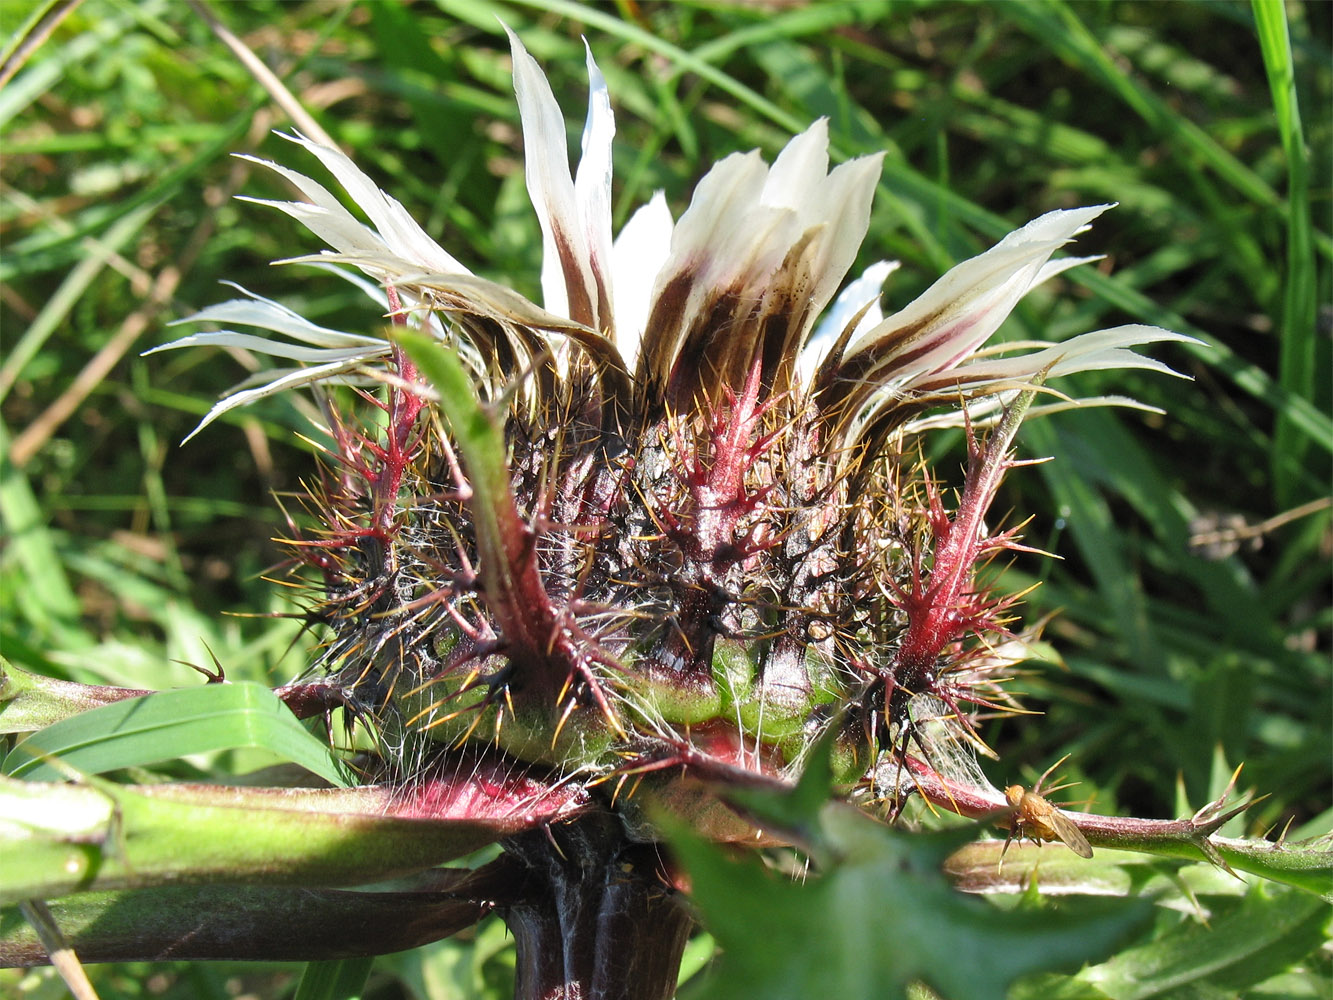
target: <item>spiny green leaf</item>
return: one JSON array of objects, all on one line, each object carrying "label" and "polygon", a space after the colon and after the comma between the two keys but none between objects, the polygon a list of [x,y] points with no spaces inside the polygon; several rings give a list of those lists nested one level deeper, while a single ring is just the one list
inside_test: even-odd
[{"label": "spiny green leaf", "polygon": [[956,844],[958,833],[912,837],[898,834],[851,810],[829,806],[823,818],[824,849],[840,860],[800,881],[768,871],[756,863],[734,863],[716,849],[682,832],[672,838],[690,873],[695,899],[724,953],[715,972],[693,996],[703,998],[753,997],[768,1000],[830,996],[851,1000],[905,996],[910,982],[922,980],[952,1000],[1001,1000],[1010,981],[1036,970],[1075,965],[1108,953],[1118,941],[1143,922],[1150,904],[1135,901],[1092,901],[1041,911],[1004,912],[953,890],[939,870],[941,859]]},{"label": "spiny green leaf", "polygon": [[788,795],[779,795],[739,787],[725,792],[725,797],[751,812],[768,826],[789,832],[799,840],[805,841],[809,839],[807,831],[818,821],[822,808],[829,800],[833,785],[832,753],[837,737],[837,726],[831,726],[809,752],[799,781]]}]

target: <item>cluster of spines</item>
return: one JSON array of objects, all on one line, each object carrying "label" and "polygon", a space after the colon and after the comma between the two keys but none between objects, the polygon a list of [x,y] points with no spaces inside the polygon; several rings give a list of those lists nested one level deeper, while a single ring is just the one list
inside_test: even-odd
[{"label": "cluster of spines", "polygon": [[[646,745],[624,729],[623,716],[652,740],[680,732],[668,720],[653,718],[636,691],[641,679],[713,685],[713,642],[718,638],[764,648],[753,661],[760,698],[784,686],[788,697],[812,707],[808,670],[811,655],[832,664],[846,711],[870,720],[867,736],[881,744],[902,733],[908,698],[925,693],[938,699],[968,734],[971,711],[1008,709],[980,664],[991,642],[1011,638],[1004,615],[1014,599],[994,597],[976,584],[978,565],[998,552],[1018,547],[1014,530],[988,534],[982,521],[1009,459],[1009,434],[994,434],[984,447],[971,438],[968,475],[952,517],[933,483],[914,469],[915,491],[902,487],[903,464],[886,456],[832,456],[821,450],[820,428],[793,393],[766,397],[755,368],[742,387],[681,417],[666,416],[634,446],[610,448],[596,425],[525,404],[507,414],[513,497],[531,535],[532,558],[552,607],[551,658],[516,659],[495,622],[479,575],[466,478],[446,436],[422,417],[422,397],[409,388],[416,375],[403,357],[382,402],[368,396],[387,416],[377,433],[352,432],[342,420],[330,420],[337,449],[318,504],[319,534],[291,542],[300,560],[320,573],[324,589],[313,613],[335,632],[324,660],[352,690],[368,688],[381,711],[407,696],[422,696],[405,725],[427,730],[468,711],[476,714],[462,737],[495,738],[521,702],[542,698],[554,720],[552,746],[572,714],[592,708],[629,748]],[[485,708],[494,708],[495,734],[476,728]],[[595,412],[595,407],[565,396],[569,413]],[[537,677],[554,663],[564,676]],[[463,697],[480,686],[483,699]],[[581,674],[566,665],[581,658]]]}]

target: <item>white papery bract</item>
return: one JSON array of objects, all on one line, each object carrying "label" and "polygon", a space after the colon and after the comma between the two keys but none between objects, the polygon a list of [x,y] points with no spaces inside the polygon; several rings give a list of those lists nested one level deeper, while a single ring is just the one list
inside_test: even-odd
[{"label": "white papery bract", "polygon": [[[456,280],[472,277],[466,266],[436,243],[348,157],[296,133],[282,136],[314,155],[371,222],[365,225],[322,185],[283,165],[250,157],[295,184],[307,202],[250,200],[277,208],[301,222],[331,248],[293,261],[350,264],[379,284],[394,287],[407,315],[482,313],[530,327],[535,343],[565,354],[568,341],[599,341],[599,364],[613,351],[622,393],[679,406],[712,386],[738,387],[757,361],[764,384],[772,392],[824,393],[825,407],[836,401],[857,426],[898,424],[941,405],[964,405],[994,394],[1010,395],[1025,381],[1109,368],[1166,368],[1125,348],[1185,337],[1152,327],[1124,327],[1084,335],[1071,342],[1006,358],[976,357],[1018,301],[1036,284],[1094,257],[1050,258],[1110,206],[1050,212],[1015,231],[990,250],[954,267],[911,304],[881,319],[878,290],[896,264],[880,263],[851,285],[811,334],[841,284],[866,232],[881,157],[863,157],[829,170],[827,123],[821,120],[790,142],[770,167],[754,152],[725,157],[702,178],[686,211],[674,222],[660,192],[611,239],[611,156],[615,125],[606,83],[588,51],[589,101],[577,170],[568,167],[565,124],[546,77],[512,33],[515,84],[527,153],[526,179],[543,235],[542,307],[514,301],[519,297],[477,278],[461,291]],[[243,348],[310,366],[260,372],[209,412],[201,427],[226,411],[283,389],[347,377],[390,356],[387,339],[316,328],[282,306],[246,292],[249,297],[211,307],[182,322],[238,323],[276,336],[224,332],[186,337],[166,347],[210,344]],[[447,323],[432,325],[444,336],[468,338],[467,328]]]}]

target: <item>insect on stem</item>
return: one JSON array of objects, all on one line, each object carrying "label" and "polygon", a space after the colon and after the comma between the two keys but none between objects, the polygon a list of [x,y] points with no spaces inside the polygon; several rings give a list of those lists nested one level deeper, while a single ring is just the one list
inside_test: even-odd
[{"label": "insect on stem", "polygon": [[[1031,790],[1017,784],[1006,787],[1005,796],[1013,810],[1013,815],[1009,822],[1009,833],[1001,852],[1000,866],[1012,841],[1026,836],[1037,843],[1059,841],[1082,858],[1093,857],[1093,849],[1077,825],[1041,795],[1042,786],[1054,770],[1067,759],[1067,755],[1042,774]],[[1070,786],[1062,785],[1048,791],[1053,791]]]}]

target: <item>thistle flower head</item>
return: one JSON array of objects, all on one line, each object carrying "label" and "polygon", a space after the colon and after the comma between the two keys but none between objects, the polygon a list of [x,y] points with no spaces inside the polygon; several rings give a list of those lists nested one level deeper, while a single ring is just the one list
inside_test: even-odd
[{"label": "thistle flower head", "polygon": [[[1182,336],[1130,325],[1006,353],[985,346],[1017,301],[1038,283],[1091,258],[1052,258],[1109,206],[1049,212],[943,276],[917,300],[884,317],[878,299],[893,264],[876,264],[838,295],[866,232],[881,157],[863,157],[830,168],[826,121],[793,138],[770,165],[756,152],[728,155],[704,176],[678,220],[658,193],[613,238],[610,209],[613,120],[606,84],[589,52],[589,108],[577,168],[570,172],[563,118],[538,64],[511,35],[529,189],[543,235],[542,305],[468,271],[342,154],[294,133],[284,137],[318,159],[370,221],[362,222],[322,185],[280,164],[258,161],[296,185],[306,201],[265,202],[305,224],[329,249],[293,260],[320,263],[362,286],[387,318],[378,332],[351,334],[319,327],[251,293],[190,317],[267,331],[199,333],[170,344],[234,344],[298,365],[263,372],[216,405],[204,421],[272,392],[323,382],[382,385],[369,399],[387,415],[372,432],[329,413],[334,446],[324,486],[312,500],[318,526],[291,541],[296,560],[317,576],[309,615],[330,630],[320,659],[352,702],[405,736],[431,735],[440,744],[474,743],[614,790],[632,776],[643,790],[617,799],[628,824],[644,833],[638,803],[663,800],[723,840],[754,834],[691,779],[790,775],[816,738],[835,727],[839,774],[847,783],[882,772],[884,752],[913,753],[942,768],[949,746],[973,739],[972,717],[1011,706],[1000,684],[1025,634],[1011,627],[1015,596],[993,592],[982,571],[991,558],[1021,546],[1016,529],[996,530],[986,520],[1024,411],[1057,378],[1110,367],[1168,368],[1129,349]],[[968,424],[969,458],[963,484],[952,494],[920,463],[917,439],[933,425]]]}]

